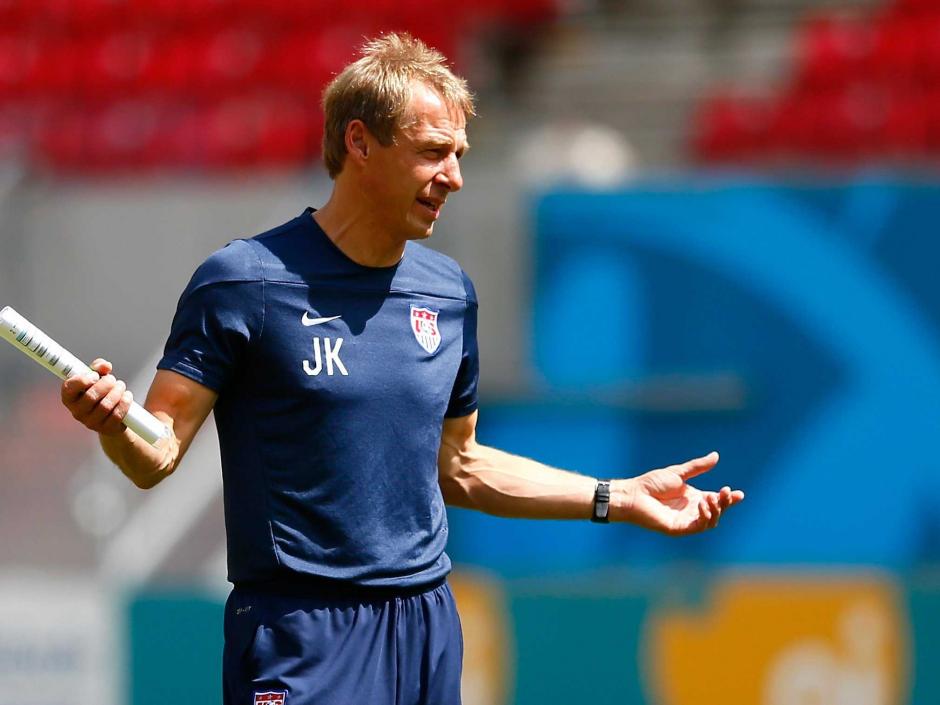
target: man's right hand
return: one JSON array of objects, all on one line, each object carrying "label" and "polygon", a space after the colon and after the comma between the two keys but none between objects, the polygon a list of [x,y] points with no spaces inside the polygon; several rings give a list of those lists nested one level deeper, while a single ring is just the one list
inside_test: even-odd
[{"label": "man's right hand", "polygon": [[116,436],[124,433],[125,429],[123,422],[134,398],[123,381],[116,379],[112,374],[112,364],[106,360],[99,358],[90,364],[93,372],[72,376],[64,381],[61,388],[61,400],[74,418],[91,430],[107,436]]}]

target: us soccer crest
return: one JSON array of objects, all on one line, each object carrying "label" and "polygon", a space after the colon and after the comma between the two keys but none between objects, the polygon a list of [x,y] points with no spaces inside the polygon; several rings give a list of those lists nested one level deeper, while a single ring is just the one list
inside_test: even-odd
[{"label": "us soccer crest", "polygon": [[438,312],[425,308],[411,305],[411,329],[418,343],[430,354],[434,354],[438,349],[441,343],[441,335],[438,326]]},{"label": "us soccer crest", "polygon": [[287,691],[269,691],[267,692],[256,692],[254,698],[254,705],[285,705],[286,701]]}]

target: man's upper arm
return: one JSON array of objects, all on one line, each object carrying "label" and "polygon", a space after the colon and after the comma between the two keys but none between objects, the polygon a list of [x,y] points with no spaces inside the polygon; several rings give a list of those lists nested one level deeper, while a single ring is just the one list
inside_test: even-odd
[{"label": "man's upper arm", "polygon": [[467,450],[475,441],[475,431],[479,412],[475,409],[473,412],[465,416],[444,419],[441,442],[441,450],[450,449]]},{"label": "man's upper arm", "polygon": [[179,443],[179,453],[175,463],[177,466],[185,454],[199,429],[212,409],[218,396],[216,392],[176,372],[161,369],[157,372],[149,390],[144,407],[171,427]]},{"label": "man's upper arm", "polygon": [[463,417],[444,418],[441,441],[438,458],[439,482],[444,500],[448,504],[459,506],[467,506],[465,489],[462,483],[464,466],[471,460],[476,443],[475,432],[479,411],[475,411]]}]

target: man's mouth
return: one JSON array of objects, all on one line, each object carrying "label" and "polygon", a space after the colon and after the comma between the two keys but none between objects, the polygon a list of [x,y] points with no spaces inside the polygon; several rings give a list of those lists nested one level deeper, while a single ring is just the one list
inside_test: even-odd
[{"label": "man's mouth", "polygon": [[432,217],[436,219],[439,215],[443,202],[432,199],[422,198],[419,197],[417,200],[419,204],[429,212]]}]

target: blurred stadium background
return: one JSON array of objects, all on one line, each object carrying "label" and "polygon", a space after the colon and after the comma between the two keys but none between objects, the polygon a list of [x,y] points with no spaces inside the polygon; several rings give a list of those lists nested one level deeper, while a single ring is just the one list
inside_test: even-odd
[{"label": "blurred stadium background", "polygon": [[[368,34],[406,28],[450,55],[478,93],[480,118],[471,125],[465,188],[438,226],[431,244],[461,260],[481,292],[482,441],[600,477],[632,473],[719,449],[724,458],[706,484],[743,486],[750,497],[714,534],[676,541],[623,526],[507,521],[452,510],[450,550],[466,633],[466,705],[704,705],[917,705],[940,702],[940,519],[936,441],[940,427],[940,171],[940,1],[813,2],[802,0],[475,0],[450,6],[391,0],[0,0],[0,305],[12,305],[84,358],[105,355],[141,396],[149,383],[178,296],[196,264],[225,241],[261,231],[324,201],[330,185],[319,163],[319,90]],[[55,380],[10,349],[0,354],[0,705],[154,705],[219,702],[221,607],[226,591],[216,438],[210,423],[177,476],[146,494],[124,481],[59,405]]]}]

